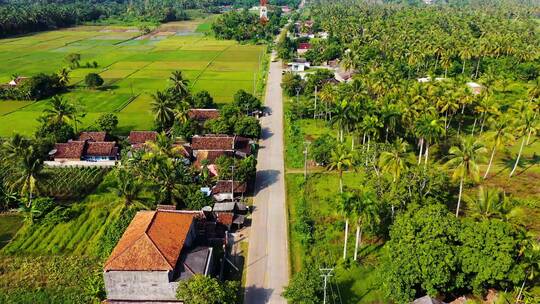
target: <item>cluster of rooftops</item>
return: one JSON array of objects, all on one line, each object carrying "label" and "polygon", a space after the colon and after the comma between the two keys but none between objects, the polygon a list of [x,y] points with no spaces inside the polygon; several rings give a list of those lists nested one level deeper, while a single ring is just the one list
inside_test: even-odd
[{"label": "cluster of rooftops", "polygon": [[233,202],[212,211],[207,210],[199,211],[187,211],[160,209],[153,211],[139,211],[134,217],[104,265],[103,272],[107,297],[107,303],[158,302],[177,302],[176,295],[176,290],[180,281],[188,279],[194,275],[213,275],[218,261],[213,248],[226,245],[227,233],[230,227],[223,223],[229,221],[228,215],[231,207],[238,212],[248,212],[244,207],[243,211],[238,204]]},{"label": "cluster of rooftops", "polygon": [[[194,275],[212,275],[217,272],[214,268],[219,266],[219,259],[213,248],[224,246],[228,240],[227,232],[242,226],[249,211],[248,207],[235,199],[247,191],[247,183],[230,180],[218,180],[214,187],[200,189],[214,198],[214,204],[197,211],[176,210],[174,205],[159,205],[155,211],[138,211],[104,265],[103,272],[108,303],[156,302],[163,303],[177,303],[176,290],[180,281],[188,279]],[[198,168],[202,167],[205,159],[210,172],[219,177],[218,169],[215,165],[216,159],[221,156],[243,158],[251,155],[253,141],[248,138],[226,135],[197,135],[192,138],[191,142],[179,142],[175,143],[184,158]],[[117,143],[109,138],[105,132],[82,132],[77,138],[64,143],[58,143],[50,154],[52,162],[60,163],[73,161],[80,162],[117,162],[119,158],[119,149]],[[147,149],[149,144],[157,140],[158,133],[154,131],[132,131],[127,138],[129,152]],[[189,112],[190,119],[201,122],[220,116],[218,110],[194,109]]]},{"label": "cluster of rooftops", "polygon": [[[45,163],[50,166],[114,166],[120,158],[120,149],[117,142],[109,137],[106,132],[98,131],[80,132],[77,137],[64,143],[56,143],[54,149],[49,152],[49,161]],[[218,134],[219,135],[197,135],[192,138],[191,143],[178,141],[176,144],[186,161],[194,162],[200,168],[202,160],[207,159],[211,165],[219,156],[245,157],[251,154],[252,140],[244,137]],[[156,140],[158,133],[154,131],[131,131],[127,139],[131,151],[146,149],[148,143]],[[191,109],[188,114],[191,119],[200,122],[219,117],[219,111],[215,109]],[[210,170],[215,174],[215,167]]]}]

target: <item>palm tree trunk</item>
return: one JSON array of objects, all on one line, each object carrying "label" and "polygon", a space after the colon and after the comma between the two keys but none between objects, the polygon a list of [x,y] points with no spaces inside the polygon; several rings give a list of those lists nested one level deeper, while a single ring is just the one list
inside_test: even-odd
[{"label": "palm tree trunk", "polygon": [[343,193],[343,172],[341,169],[339,172],[339,181],[340,193]]},{"label": "palm tree trunk", "polygon": [[477,119],[476,117],[473,124],[472,133],[471,131],[471,136],[474,136],[474,132],[476,127]]},{"label": "palm tree trunk", "polygon": [[419,143],[420,149],[418,157],[418,165],[422,164],[421,163],[421,158],[423,154],[423,142],[424,142],[423,138],[420,138]]},{"label": "palm tree trunk", "polygon": [[[532,132],[532,129],[530,129],[528,133],[526,144],[527,145],[529,145],[530,140]],[[533,117],[533,121],[537,121],[536,120],[537,113],[535,112]]]},{"label": "palm tree trunk", "polygon": [[480,63],[481,61],[481,57],[479,57],[477,63],[475,75],[475,78],[479,77],[478,76]]},{"label": "palm tree trunk", "polygon": [[385,132],[386,133],[385,136],[385,142],[388,142],[389,128],[387,125]]},{"label": "palm tree trunk", "polygon": [[343,259],[346,259],[347,250],[347,246],[348,232],[349,222],[348,218],[346,218],[345,227],[344,245],[343,254]]},{"label": "palm tree trunk", "polygon": [[530,271],[530,269],[527,273],[527,274],[521,286],[517,297],[516,296],[516,300],[515,304],[519,303],[521,299],[522,293],[526,283],[527,277],[529,275]]},{"label": "palm tree trunk", "polygon": [[358,223],[356,229],[356,239],[354,255],[354,259],[356,262],[358,254],[358,250],[361,244],[362,233],[361,228],[361,223]]},{"label": "palm tree trunk", "polygon": [[485,122],[485,113],[483,113],[481,123],[480,136],[483,132],[483,130]]},{"label": "palm tree trunk", "polygon": [[483,178],[486,179],[489,173],[490,169],[491,168],[494,157],[496,150],[496,145],[494,145],[492,151],[490,158],[490,160],[484,176]]},{"label": "palm tree trunk", "polygon": [[456,211],[456,217],[459,217],[459,213],[461,200],[463,187],[464,178],[463,175],[460,181],[460,184],[458,200]]},{"label": "palm tree trunk", "polygon": [[465,71],[466,61],[466,60],[463,61],[462,73],[463,75]]},{"label": "palm tree trunk", "polygon": [[427,163],[429,155],[429,142],[426,142],[426,147],[425,154],[424,165],[427,166]]},{"label": "palm tree trunk", "polygon": [[365,160],[365,164],[367,167],[368,163],[370,143],[370,137],[368,134],[367,139],[367,147]]},{"label": "palm tree trunk", "polygon": [[516,170],[520,159],[525,142],[526,139],[524,135],[522,141],[520,148],[518,155],[518,156],[514,165],[513,169],[510,174],[509,176],[512,177],[512,176]]},{"label": "palm tree trunk", "polygon": [[355,138],[354,134],[352,134],[351,139],[352,141],[351,146],[351,150],[354,151],[355,145]]}]

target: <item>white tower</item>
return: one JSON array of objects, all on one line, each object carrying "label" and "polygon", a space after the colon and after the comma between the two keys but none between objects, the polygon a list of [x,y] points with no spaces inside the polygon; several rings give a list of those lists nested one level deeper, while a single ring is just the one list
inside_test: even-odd
[{"label": "white tower", "polygon": [[267,0],[260,0],[260,18],[261,22],[265,22],[268,21],[268,10],[266,4],[267,6]]}]

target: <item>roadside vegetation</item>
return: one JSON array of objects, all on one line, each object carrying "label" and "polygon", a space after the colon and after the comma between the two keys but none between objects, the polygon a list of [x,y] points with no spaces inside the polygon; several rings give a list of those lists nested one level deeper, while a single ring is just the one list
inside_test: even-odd
[{"label": "roadside vegetation", "polygon": [[280,44],[280,53],[293,56],[303,33],[327,32],[327,40],[307,39],[323,53],[325,48],[333,49],[319,64],[338,57],[341,70],[356,74],[350,81],[338,84],[331,69],[308,72],[303,80],[298,74],[284,74],[283,89],[289,97],[286,107],[286,176],[290,221],[292,270],[294,275],[284,295],[294,303],[320,303],[323,298],[319,268],[334,268],[328,298],[345,303],[407,303],[426,294],[449,302],[462,296],[475,301],[496,297],[499,302],[536,303],[540,295],[538,277],[531,275],[538,270],[538,247],[540,204],[538,155],[539,97],[540,87],[537,21],[525,4],[512,6],[513,16],[501,15],[509,6],[496,6],[479,1],[469,6],[366,5],[361,1],[342,3],[332,1],[311,6],[298,20],[300,25],[312,19],[315,30],[291,28],[291,42]]}]

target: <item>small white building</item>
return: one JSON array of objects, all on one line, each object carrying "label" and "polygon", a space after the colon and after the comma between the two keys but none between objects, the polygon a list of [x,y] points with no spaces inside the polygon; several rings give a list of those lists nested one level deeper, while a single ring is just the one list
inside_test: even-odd
[{"label": "small white building", "polygon": [[288,66],[290,66],[290,70],[293,72],[303,72],[308,69],[310,68],[310,62],[291,62],[293,63],[288,63]]},{"label": "small white building", "polygon": [[475,82],[467,82],[466,84],[470,89],[472,93],[472,94],[477,95],[481,94],[484,88],[483,86]]}]

